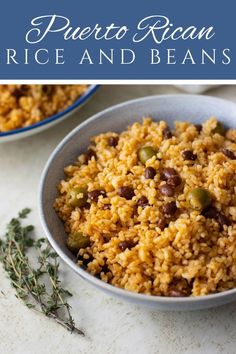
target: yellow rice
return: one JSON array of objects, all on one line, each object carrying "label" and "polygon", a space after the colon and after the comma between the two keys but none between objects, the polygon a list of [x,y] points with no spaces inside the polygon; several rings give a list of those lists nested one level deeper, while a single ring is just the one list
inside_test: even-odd
[{"label": "yellow rice", "polygon": [[[79,250],[79,266],[84,262],[80,259],[91,259],[87,266],[87,270],[104,281],[121,288],[140,293],[156,295],[169,296],[173,290],[181,292],[187,288],[192,296],[204,295],[229,289],[236,287],[236,160],[227,158],[221,151],[222,146],[236,152],[236,130],[228,130],[224,136],[212,133],[218,121],[212,117],[204,123],[200,134],[194,125],[187,122],[176,122],[172,139],[163,139],[163,129],[167,126],[165,121],[155,122],[146,117],[142,123],[135,123],[120,134],[108,132],[92,138],[90,148],[96,152],[96,158],[92,157],[87,164],[83,163],[85,155],[81,155],[75,163],[65,168],[66,179],[59,184],[59,195],[55,202],[55,208],[65,224],[67,234],[79,232],[90,237],[90,246]],[[187,195],[190,190],[197,187],[203,187],[211,193],[214,206],[230,220],[230,225],[220,229],[217,221],[203,216],[200,211],[192,210],[187,201]],[[106,197],[100,196],[97,203],[89,201],[90,208],[71,207],[68,203],[66,196],[69,189],[75,186],[87,187],[88,191],[99,189],[106,191]],[[161,195],[158,187],[164,183],[161,179],[161,170],[167,167],[172,167],[178,172],[182,181],[181,188],[177,188],[174,196],[170,197]],[[163,231],[157,224],[162,215],[163,206],[169,201],[175,201],[178,208],[177,212]],[[137,153],[140,148],[148,145],[154,146],[158,154],[147,161],[145,166],[138,161]],[[136,195],[130,200],[120,197],[117,191],[121,186],[131,186]],[[182,157],[183,150],[191,150],[198,156],[195,162],[185,161]],[[154,179],[144,179],[144,171],[147,166],[153,166],[157,172]],[[137,201],[142,195],[147,197],[149,205],[144,208],[136,207]],[[121,250],[119,246],[121,241],[132,241],[135,246],[130,249]],[[110,136],[119,136],[118,146],[114,147],[107,145]],[[103,208],[108,204],[110,208]]]},{"label": "yellow rice", "polygon": [[0,132],[3,132],[31,125],[62,111],[68,107],[80,96],[85,92],[88,86],[86,85],[0,85]]}]

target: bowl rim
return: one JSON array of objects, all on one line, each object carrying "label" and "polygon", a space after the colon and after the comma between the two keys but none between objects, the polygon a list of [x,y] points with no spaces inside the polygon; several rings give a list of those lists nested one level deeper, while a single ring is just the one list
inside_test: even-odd
[{"label": "bowl rim", "polygon": [[165,94],[161,95],[156,95],[146,96],[130,100],[128,100],[112,106],[100,111],[84,121],[67,134],[56,147],[48,159],[42,172],[39,185],[39,195],[38,200],[40,221],[44,231],[51,245],[65,263],[75,272],[87,281],[109,293],[113,293],[119,297],[127,298],[152,304],[158,303],[163,305],[168,304],[175,305],[182,304],[201,303],[213,301],[223,297],[231,297],[231,295],[236,295],[236,288],[212,294],[193,297],[168,297],[138,293],[114,286],[99,279],[79,266],[61,250],[57,243],[50,232],[44,217],[43,198],[43,192],[46,179],[51,164],[54,159],[60,152],[66,143],[68,143],[73,136],[84,129],[89,124],[99,120],[104,115],[122,107],[131,105],[145,101],[162,98],[167,99],[198,99],[208,101],[215,101],[229,104],[236,109],[236,103],[229,100],[207,95],[189,94]]},{"label": "bowl rim", "polygon": [[51,116],[31,125],[24,127],[4,132],[0,132],[0,139],[1,141],[1,137],[5,137],[14,135],[18,135],[18,134],[27,132],[43,126],[47,124],[55,121],[59,119],[63,116],[71,112],[79,106],[83,104],[88,98],[96,92],[100,85],[90,85],[84,93],[75,100],[73,104],[69,106],[65,109]]}]

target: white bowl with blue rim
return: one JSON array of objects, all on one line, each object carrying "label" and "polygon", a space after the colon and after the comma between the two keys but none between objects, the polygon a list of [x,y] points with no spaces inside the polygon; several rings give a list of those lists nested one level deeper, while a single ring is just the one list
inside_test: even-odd
[{"label": "white bowl with blue rim", "polygon": [[48,161],[42,174],[40,186],[39,201],[40,217],[45,232],[52,246],[59,255],[72,270],[80,277],[94,286],[112,296],[118,297],[142,306],[150,306],[157,309],[166,310],[195,310],[213,307],[225,304],[236,300],[236,289],[226,291],[205,296],[195,297],[182,297],[181,298],[154,296],[134,293],[108,284],[97,278],[75,263],[75,256],[70,252],[66,246],[66,236],[64,225],[53,208],[53,204],[58,194],[57,185],[64,177],[63,168],[75,162],[79,154],[85,151],[89,143],[90,137],[104,132],[111,131],[120,132],[126,129],[128,125],[141,120],[143,116],[150,116],[155,120],[165,119],[171,127],[175,120],[189,121],[195,124],[200,124],[211,116],[215,116],[227,127],[236,128],[236,104],[225,100],[208,96],[188,95],[164,95],[162,96],[152,96],[126,102],[107,109],[95,115],[81,124],[65,137],[53,152]]},{"label": "white bowl with blue rim", "polygon": [[82,107],[92,96],[96,91],[100,85],[90,85],[86,91],[77,99],[75,100],[73,104],[68,107],[64,110],[29,126],[12,130],[5,132],[0,132],[0,142],[6,142],[15,140],[27,137],[40,132],[49,128],[53,126],[71,116],[74,112]]}]

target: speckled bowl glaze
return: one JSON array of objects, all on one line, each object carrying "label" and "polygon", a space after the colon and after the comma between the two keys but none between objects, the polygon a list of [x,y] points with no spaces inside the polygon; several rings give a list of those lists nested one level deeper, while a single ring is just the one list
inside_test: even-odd
[{"label": "speckled bowl glaze", "polygon": [[13,130],[5,132],[0,132],[0,143],[12,141],[20,139],[25,138],[34,134],[36,134],[51,127],[64,120],[70,117],[74,112],[82,107],[93,95],[99,87],[99,85],[91,85],[75,102],[64,110],[47,118],[26,127],[20,128]]},{"label": "speckled bowl glaze", "polygon": [[143,116],[150,116],[155,120],[165,119],[171,126],[175,120],[185,120],[193,122],[197,124],[202,122],[214,115],[227,126],[236,128],[236,104],[228,101],[216,98],[204,96],[186,95],[164,95],[147,97],[122,103],[99,113],[87,120],[67,135],[57,147],[49,159],[42,174],[40,186],[40,196],[39,205],[41,221],[45,232],[52,246],[69,267],[75,271],[82,278],[92,284],[97,288],[102,290],[113,296],[119,297],[142,306],[146,305],[157,309],[166,310],[195,310],[213,307],[228,303],[236,300],[236,289],[206,296],[198,297],[177,298],[153,296],[133,293],[113,286],[98,279],[75,264],[75,258],[67,248],[65,242],[66,236],[63,224],[52,207],[57,194],[57,184],[64,177],[63,168],[76,160],[77,156],[85,150],[89,142],[90,137],[107,131],[111,131],[121,132],[129,125],[136,121],[140,121]]}]

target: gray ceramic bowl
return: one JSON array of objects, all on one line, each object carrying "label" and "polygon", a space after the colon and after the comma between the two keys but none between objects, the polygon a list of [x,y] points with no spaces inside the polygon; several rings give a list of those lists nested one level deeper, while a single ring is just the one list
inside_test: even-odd
[{"label": "gray ceramic bowl", "polygon": [[53,203],[57,195],[57,184],[64,177],[63,168],[76,160],[77,156],[85,150],[89,142],[90,137],[110,130],[120,132],[134,122],[140,120],[144,116],[150,116],[156,120],[164,119],[171,125],[174,120],[187,120],[196,123],[200,123],[214,115],[227,126],[236,128],[236,104],[224,100],[211,97],[188,95],[166,95],[164,96],[156,96],[146,97],[117,105],[97,114],[80,125],[64,138],[55,150],[49,159],[43,172],[40,187],[40,211],[41,221],[45,232],[50,242],[56,251],[65,262],[70,267],[80,276],[87,281],[91,283],[96,287],[110,294],[141,305],[148,305],[158,309],[169,310],[192,310],[212,307],[224,304],[236,300],[236,289],[231,290],[224,292],[196,298],[175,298],[152,296],[133,293],[117,288],[98,279],[76,265],[74,257],[67,248],[65,244],[66,237],[63,224],[53,209]]}]

